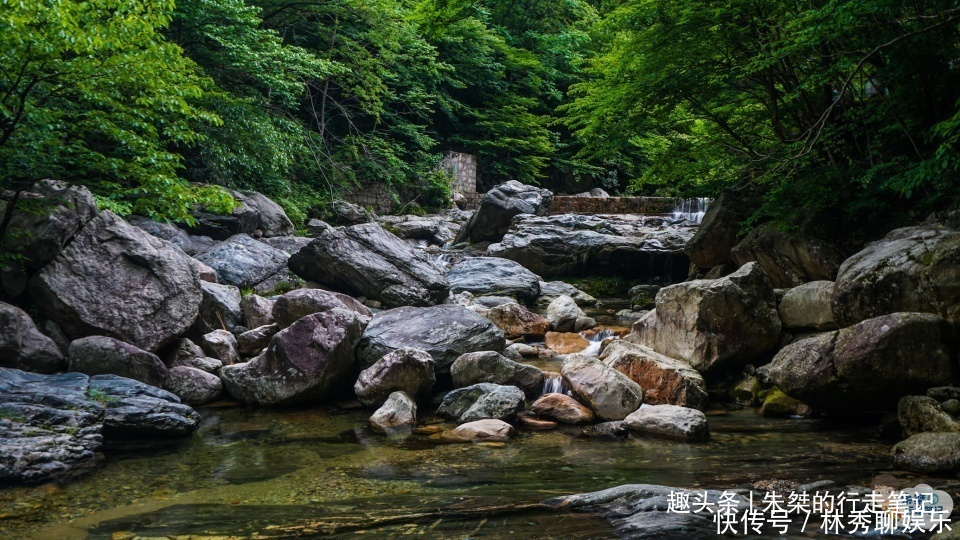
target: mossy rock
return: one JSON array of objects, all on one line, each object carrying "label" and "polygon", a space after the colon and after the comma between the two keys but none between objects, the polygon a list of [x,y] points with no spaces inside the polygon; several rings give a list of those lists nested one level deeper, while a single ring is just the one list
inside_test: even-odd
[{"label": "mossy rock", "polygon": [[771,417],[782,417],[800,415],[807,415],[810,411],[809,407],[800,401],[788,396],[779,389],[775,387],[768,391],[761,407],[761,415]]}]

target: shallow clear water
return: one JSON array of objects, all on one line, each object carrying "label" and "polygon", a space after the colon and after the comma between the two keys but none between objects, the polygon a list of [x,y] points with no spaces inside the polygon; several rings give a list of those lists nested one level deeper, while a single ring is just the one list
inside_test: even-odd
[{"label": "shallow clear water", "polygon": [[751,410],[711,413],[712,441],[700,445],[634,437],[624,441],[584,438],[575,426],[552,431],[521,431],[515,439],[501,447],[482,445],[435,445],[422,434],[395,440],[369,431],[364,422],[369,412],[326,407],[309,410],[270,410],[231,407],[203,409],[203,428],[191,438],[170,444],[110,449],[100,470],[61,487],[47,486],[0,490],[0,538],[123,538],[126,531],[145,536],[190,535],[258,535],[265,538],[355,534],[359,531],[385,536],[426,533],[446,537],[492,536],[589,538],[609,536],[609,524],[592,515],[555,513],[535,506],[541,501],[556,495],[597,490],[625,483],[652,483],[683,487],[733,487],[762,479],[819,480],[865,483],[889,462],[889,445],[860,430],[816,420],[764,419]]}]

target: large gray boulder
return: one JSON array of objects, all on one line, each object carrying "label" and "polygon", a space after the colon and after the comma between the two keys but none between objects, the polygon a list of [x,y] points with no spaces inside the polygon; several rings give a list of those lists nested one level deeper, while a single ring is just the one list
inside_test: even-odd
[{"label": "large gray boulder", "polygon": [[632,431],[643,434],[687,441],[701,441],[709,438],[709,429],[706,417],[701,411],[676,405],[663,404],[661,405],[644,405],[624,419],[625,425]]},{"label": "large gray boulder", "polygon": [[824,240],[801,233],[789,234],[772,225],[763,225],[751,231],[731,250],[732,260],[739,266],[752,262],[757,262],[766,274],[774,287],[781,288],[795,287],[811,281],[825,280],[830,281],[835,279],[842,259],[836,246]]},{"label": "large gray boulder", "polygon": [[278,325],[273,324],[258,327],[240,334],[236,336],[237,346],[237,351],[240,355],[247,356],[256,356],[265,349],[271,339],[280,329]]},{"label": "large gray boulder", "polygon": [[833,312],[840,326],[848,326],[869,318],[896,312],[924,312],[936,314],[960,325],[960,231],[936,225],[896,229],[843,262],[840,268],[833,300]]},{"label": "large gray boulder", "polygon": [[706,211],[696,232],[683,248],[692,263],[698,267],[708,269],[723,264],[731,259],[731,250],[736,244],[741,224],[753,211],[753,201],[734,191],[725,191],[711,203]]},{"label": "large gray boulder", "polygon": [[656,308],[634,324],[632,332],[627,340],[649,347],[663,355],[685,361],[702,373],[738,368],[761,357],[775,348],[780,340],[781,324],[777,311],[774,291],[762,269],[755,263],[750,263],[728,276],[714,280],[694,280],[663,288],[657,293]]},{"label": "large gray boulder", "polygon": [[92,336],[75,340],[69,346],[69,370],[89,375],[112,374],[133,379],[157,387],[162,387],[168,372],[167,367],[156,355],[114,338],[103,336]]},{"label": "large gray boulder", "polygon": [[522,184],[514,179],[496,186],[485,194],[478,208],[467,223],[460,229],[454,243],[467,242],[500,241],[509,228],[513,217],[522,214],[544,214],[554,194],[548,190]]},{"label": "large gray boulder", "polygon": [[576,395],[593,410],[601,420],[621,420],[639,408],[643,401],[643,390],[639,385],[618,371],[589,356],[578,354],[568,356],[561,367],[561,374]]},{"label": "large gray boulder", "polygon": [[189,235],[186,231],[171,223],[165,222],[158,222],[148,217],[136,215],[130,215],[125,217],[126,221],[132,225],[139,228],[156,237],[169,242],[177,246],[187,254],[192,256],[210,247],[210,246],[216,242],[208,237],[198,237]]},{"label": "large gray boulder", "polygon": [[491,322],[470,310],[458,305],[440,305],[426,308],[414,307],[403,307],[377,313],[368,326],[357,350],[357,359],[363,368],[369,367],[389,352],[404,347],[411,347],[426,351],[434,360],[436,373],[447,373],[451,364],[463,354],[478,351],[501,351],[506,347],[502,331]]},{"label": "large gray boulder", "polygon": [[487,255],[511,259],[540,276],[557,276],[614,274],[632,278],[657,279],[673,282],[686,280],[689,261],[682,249],[697,228],[693,223],[674,224],[669,218],[629,215],[601,215],[563,214],[547,216],[522,215],[514,218],[510,229],[500,242],[489,245]]},{"label": "large gray boulder", "polygon": [[181,366],[193,367],[211,373],[217,372],[222,367],[223,362],[216,358],[207,357],[205,352],[191,340],[186,338],[183,338],[176,341],[170,350],[165,360],[166,365],[170,368]]},{"label": "large gray boulder", "polygon": [[286,266],[289,255],[282,251],[260,242],[245,234],[238,234],[196,255],[197,259],[215,270],[219,283],[245,288],[252,287],[267,279],[281,270]]},{"label": "large gray boulder", "polygon": [[831,303],[835,287],[834,281],[814,281],[790,289],[785,293],[778,306],[778,311],[784,328],[793,329],[831,330],[837,328],[837,324],[834,318]]},{"label": "large gray boulder", "polygon": [[402,348],[390,352],[368,368],[361,372],[354,386],[354,391],[358,399],[366,406],[381,406],[394,391],[401,391],[410,396],[428,397],[435,382],[434,363],[430,355],[421,350],[413,348]]},{"label": "large gray boulder", "polygon": [[111,336],[151,352],[168,343],[188,329],[196,319],[202,296],[197,270],[181,250],[130,225],[108,210],[89,222],[64,250],[31,280],[30,293],[36,305],[46,317],[58,323],[65,334],[72,339],[90,335],[104,335]]},{"label": "large gray boulder", "polygon": [[596,305],[597,299],[589,294],[581,290],[574,286],[562,281],[552,281],[548,282],[540,282],[540,295],[536,301],[536,305],[542,307],[546,307],[556,298],[561,295],[565,295],[571,297],[576,301],[577,305],[583,307]]},{"label": "large gray boulder", "polygon": [[236,199],[237,205],[230,214],[218,214],[201,209],[193,213],[196,223],[185,227],[190,233],[211,237],[218,240],[224,240],[236,234],[256,234],[266,237],[291,235],[294,230],[294,226],[280,206],[265,196],[257,192],[241,192],[233,190],[226,190]]},{"label": "large gray boulder", "polygon": [[274,301],[255,294],[248,294],[242,298],[240,303],[245,327],[252,329],[271,324],[275,322],[272,312],[274,305]]},{"label": "large gray boulder", "polygon": [[560,295],[548,305],[546,312],[546,317],[555,332],[569,332],[575,330],[575,326],[579,318],[585,317],[585,313],[580,309],[573,298],[565,295]]},{"label": "large gray boulder", "polygon": [[242,402],[265,405],[280,405],[318,401],[340,394],[348,383],[347,378],[355,362],[354,352],[363,331],[363,321],[354,312],[338,308],[306,316],[274,336],[267,348],[260,356],[248,362],[223,367],[219,373],[228,393]]},{"label": "large gray boulder", "polygon": [[41,333],[27,313],[14,306],[0,302],[0,367],[6,367],[41,373],[50,373],[62,370],[65,366],[64,357],[54,341],[45,335]]},{"label": "large gray boulder", "polygon": [[231,333],[225,330],[215,330],[203,335],[198,338],[197,343],[207,356],[220,360],[224,366],[239,363],[239,346],[236,337]]},{"label": "large gray boulder", "polygon": [[[55,258],[81,228],[98,214],[97,206],[93,196],[87,188],[55,180],[42,180],[33,185],[29,193],[23,193],[10,218],[2,243],[5,252],[18,256],[15,260],[4,259],[4,265],[0,270],[0,293],[14,299],[26,290],[30,276]],[[8,201],[0,201],[0,220],[5,219]]]},{"label": "large gray boulder", "polygon": [[619,340],[611,343],[603,349],[600,359],[603,363],[622,373],[638,384],[644,391],[644,402],[651,405],[668,404],[698,409],[702,408],[708,400],[706,384],[702,376],[686,362],[664,356],[645,346]]},{"label": "large gray boulder", "polygon": [[337,226],[349,226],[368,223],[375,219],[374,215],[363,207],[359,205],[342,200],[334,200],[327,206],[324,218],[329,224]]},{"label": "large gray boulder", "polygon": [[407,305],[428,306],[436,304],[448,298],[449,284],[439,268],[424,254],[374,222],[327,231],[291,257],[288,267],[299,276],[337,290],[379,301],[387,308]]},{"label": "large gray boulder", "polygon": [[241,293],[238,287],[231,285],[223,285],[201,281],[202,298],[197,319],[193,327],[193,332],[197,334],[205,334],[214,330],[223,329],[232,332],[244,325],[243,314],[241,306]]},{"label": "large gray boulder", "polygon": [[290,236],[275,236],[277,237],[261,238],[257,240],[274,248],[285,252],[289,255],[293,255],[312,241],[312,237]]},{"label": "large gray boulder", "polygon": [[315,289],[298,289],[284,294],[274,302],[272,310],[272,318],[281,329],[286,328],[304,316],[336,308],[344,309],[355,312],[365,323],[369,322],[373,312],[350,296],[339,293]]},{"label": "large gray boulder", "polygon": [[41,375],[13,369],[0,368],[0,483],[32,483],[65,479],[75,474],[86,472],[100,460],[103,440],[115,436],[168,436],[189,434],[199,426],[199,415],[168,392],[133,380],[111,375],[88,376],[80,373]]},{"label": "large gray boulder", "polygon": [[896,468],[924,474],[950,474],[960,471],[960,433],[934,433],[930,432],[916,434],[896,445],[892,451],[893,464]]},{"label": "large gray boulder", "polygon": [[854,326],[794,342],[781,350],[768,365],[759,370],[788,395],[820,410],[851,414],[877,410],[893,410],[901,396],[924,393],[927,388],[945,385],[954,379],[956,367],[950,351],[951,330],[945,320],[935,315],[918,313],[897,313],[866,320]]},{"label": "large gray boulder", "polygon": [[480,383],[474,385],[453,390],[446,395],[437,412],[438,415],[455,420],[461,424],[483,419],[512,420],[524,408],[524,394],[518,387],[486,383]]},{"label": "large gray boulder", "polygon": [[465,354],[459,357],[450,367],[450,373],[455,387],[463,387],[485,382],[519,387],[529,397],[539,396],[544,387],[545,375],[540,369],[534,366],[515,362],[494,351],[479,351]]},{"label": "large gray boulder", "polygon": [[532,301],[540,295],[539,277],[515,262],[507,259],[491,257],[474,257],[466,259],[447,270],[446,277],[450,284],[450,290],[456,294],[467,290],[475,295],[491,295],[512,296],[524,301]]},{"label": "large gray boulder", "polygon": [[944,410],[939,402],[931,397],[925,396],[905,396],[898,401],[897,414],[899,422],[904,434],[908,436],[924,432],[960,432],[960,423]]}]

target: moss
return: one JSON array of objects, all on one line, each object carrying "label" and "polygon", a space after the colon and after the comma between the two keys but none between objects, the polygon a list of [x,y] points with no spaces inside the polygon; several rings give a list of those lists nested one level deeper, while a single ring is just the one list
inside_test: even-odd
[{"label": "moss", "polygon": [[587,293],[597,298],[626,298],[628,292],[633,283],[621,276],[585,276],[587,277],[568,278],[564,280]]}]

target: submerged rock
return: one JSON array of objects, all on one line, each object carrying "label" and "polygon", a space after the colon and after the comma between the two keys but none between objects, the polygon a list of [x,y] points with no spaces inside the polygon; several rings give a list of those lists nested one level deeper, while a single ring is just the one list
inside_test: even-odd
[{"label": "submerged rock", "polygon": [[833,300],[833,312],[841,326],[848,326],[873,317],[896,312],[922,312],[933,313],[960,325],[960,231],[937,226],[921,226],[894,230],[878,241],[871,244],[845,261],[840,268]]},{"label": "submerged rock", "polygon": [[453,390],[447,394],[437,412],[438,415],[464,423],[482,419],[512,420],[524,408],[524,394],[518,387],[486,383],[480,383],[474,385]]},{"label": "submerged rock", "polygon": [[197,270],[181,250],[130,225],[109,211],[105,211],[85,225],[68,246],[32,279],[30,293],[36,305],[46,317],[58,323],[65,334],[72,339],[92,335],[107,335],[152,352],[185,332],[196,319],[202,296]]},{"label": "submerged rock", "polygon": [[894,466],[901,469],[926,474],[948,474],[960,471],[960,433],[919,433],[897,444],[892,451],[892,457]]},{"label": "submerged rock", "polygon": [[318,401],[340,394],[347,384],[347,376],[355,361],[354,352],[364,328],[363,322],[354,312],[336,308],[331,310],[306,316],[274,336],[267,348],[260,356],[248,362],[223,367],[219,372],[228,393],[242,402],[266,405],[279,405]]},{"label": "submerged rock", "polygon": [[507,442],[516,430],[509,424],[498,419],[484,419],[462,424],[453,430],[442,432],[430,438],[447,443],[488,442]]},{"label": "submerged rock", "polygon": [[368,367],[392,350],[408,347],[421,349],[429,353],[434,360],[436,373],[447,373],[451,364],[464,353],[480,351],[502,351],[505,346],[504,334],[493,323],[468,309],[457,305],[441,305],[426,308],[414,307],[403,307],[377,313],[371,321],[364,334],[357,352],[357,358],[363,368]]},{"label": "submerged rock", "polygon": [[196,255],[197,259],[215,270],[219,283],[245,288],[255,286],[286,267],[289,255],[245,234],[238,234]]},{"label": "submerged rock", "polygon": [[448,297],[449,284],[439,268],[424,255],[374,222],[326,231],[290,258],[290,267],[298,276],[338,290],[379,301],[386,307],[435,305]]},{"label": "submerged rock", "polygon": [[168,373],[166,365],[155,355],[129,344],[113,338],[102,336],[92,336],[75,340],[70,344],[69,355],[69,370],[89,375],[112,374],[137,380],[156,387],[162,387]]},{"label": "submerged rock", "polygon": [[866,320],[851,327],[794,342],[781,350],[770,364],[759,370],[789,396],[796,398],[819,410],[843,413],[857,413],[872,410],[892,410],[901,396],[923,392],[930,387],[943,385],[953,380],[956,369],[947,344],[951,334],[946,322],[936,315],[917,313],[897,313]]},{"label": "submerged rock", "polygon": [[479,351],[465,354],[459,357],[450,367],[450,373],[455,387],[463,387],[481,383],[491,383],[515,386],[524,391],[527,396],[533,397],[539,394],[544,385],[545,375],[539,368],[526,364],[522,364],[511,360],[494,351]]},{"label": "submerged rock", "polygon": [[473,243],[485,241],[499,241],[509,229],[513,218],[521,214],[540,214],[545,212],[553,195],[549,190],[523,184],[514,179],[496,186],[485,194],[478,208],[467,222],[459,231],[454,243],[468,242]]},{"label": "submerged rock", "polygon": [[779,342],[781,330],[774,292],[764,273],[756,263],[749,263],[727,277],[714,280],[695,280],[662,288],[657,296],[657,307],[634,325],[628,340],[649,347],[663,355],[685,361],[702,373],[738,368],[773,350]]},{"label": "submerged rock", "polygon": [[0,302],[0,367],[7,367],[41,373],[50,373],[62,370],[65,365],[64,356],[52,339],[41,333],[27,313],[12,305]]},{"label": "submerged rock", "polygon": [[358,399],[366,406],[380,406],[394,391],[401,391],[410,396],[427,397],[435,384],[434,363],[430,355],[419,349],[404,347],[388,353],[370,367],[361,372],[354,386],[354,391]]},{"label": "submerged rock", "polygon": [[675,405],[644,405],[623,420],[629,430],[639,433],[686,441],[701,441],[709,438],[709,429],[706,417],[701,411]]},{"label": "submerged rock", "polygon": [[539,417],[566,424],[588,424],[594,422],[596,417],[592,411],[572,397],[559,393],[547,393],[538,398],[531,406],[530,410]]},{"label": "submerged rock", "polygon": [[688,260],[682,249],[696,229],[694,225],[671,225],[667,219],[647,216],[562,214],[542,217],[527,215],[515,217],[509,230],[500,242],[488,246],[487,255],[514,260],[536,274],[543,276],[561,276],[606,274],[663,279],[669,282],[681,281],[687,277]]},{"label": "submerged rock", "polygon": [[602,362],[627,376],[644,389],[644,402],[652,405],[663,404],[670,404],[699,409],[706,404],[708,397],[705,383],[702,376],[685,362],[664,356],[647,347],[623,341],[614,341],[606,347],[600,357]]},{"label": "submerged rock", "polygon": [[643,391],[639,385],[618,371],[605,365],[598,360],[584,355],[577,354],[567,357],[561,368],[561,374],[578,397],[588,404],[598,417],[604,420],[620,420],[639,408],[643,399]]},{"label": "submerged rock", "polygon": [[414,427],[417,421],[417,406],[415,401],[403,391],[393,391],[387,398],[383,404],[369,419],[370,425],[374,430],[389,433],[401,430],[408,430]]}]

